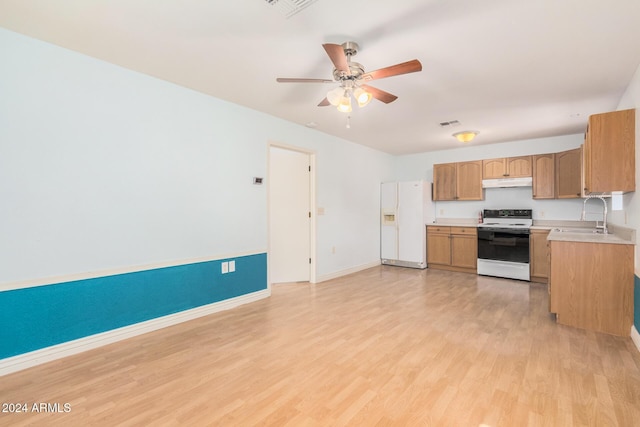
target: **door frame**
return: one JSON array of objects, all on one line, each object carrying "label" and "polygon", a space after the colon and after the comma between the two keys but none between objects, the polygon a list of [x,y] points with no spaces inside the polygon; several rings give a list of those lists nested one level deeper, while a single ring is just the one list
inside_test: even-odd
[{"label": "door frame", "polygon": [[[267,146],[267,180],[271,177],[271,147],[298,152],[308,155],[311,168],[309,187],[309,198],[310,204],[309,208],[311,213],[310,224],[310,246],[309,251],[311,259],[309,279],[309,283],[316,283],[317,275],[317,253],[316,248],[317,244],[316,231],[317,222],[316,217],[316,151],[292,145],[274,141],[268,141]],[[270,224],[271,206],[270,183],[267,182],[267,257],[267,280],[269,292],[272,285],[270,273],[270,263],[269,256],[271,249],[271,233]]]}]

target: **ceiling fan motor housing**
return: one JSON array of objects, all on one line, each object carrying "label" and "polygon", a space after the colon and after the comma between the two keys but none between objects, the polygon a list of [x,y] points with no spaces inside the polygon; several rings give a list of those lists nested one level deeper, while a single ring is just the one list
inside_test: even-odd
[{"label": "ceiling fan motor housing", "polygon": [[347,74],[343,71],[338,70],[334,68],[333,73],[334,80],[339,82],[350,81],[354,81],[359,79],[364,73],[364,67],[360,63],[354,62],[348,62],[349,69],[351,74]]}]

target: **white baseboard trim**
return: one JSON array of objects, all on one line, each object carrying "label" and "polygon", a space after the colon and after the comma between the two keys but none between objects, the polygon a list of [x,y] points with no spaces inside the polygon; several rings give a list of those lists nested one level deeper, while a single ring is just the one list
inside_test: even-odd
[{"label": "white baseboard trim", "polygon": [[377,259],[377,261],[365,264],[360,265],[346,269],[324,275],[318,276],[315,283],[318,283],[333,279],[358,272],[363,270],[381,265],[381,261]]},{"label": "white baseboard trim", "polygon": [[103,346],[119,341],[215,313],[231,309],[241,305],[260,300],[270,296],[270,289],[256,292],[195,308],[142,322],[82,338],[0,360],[0,376],[5,375],[31,367]]},{"label": "white baseboard trim", "polygon": [[631,332],[631,338],[639,352],[640,352],[640,334],[636,328],[635,329],[635,325],[632,325]]}]

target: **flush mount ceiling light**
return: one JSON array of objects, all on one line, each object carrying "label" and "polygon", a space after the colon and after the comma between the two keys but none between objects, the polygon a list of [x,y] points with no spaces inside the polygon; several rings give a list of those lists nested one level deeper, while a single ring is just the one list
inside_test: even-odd
[{"label": "flush mount ceiling light", "polygon": [[462,131],[460,132],[455,133],[451,136],[453,136],[459,141],[465,143],[472,141],[479,132],[475,131]]}]

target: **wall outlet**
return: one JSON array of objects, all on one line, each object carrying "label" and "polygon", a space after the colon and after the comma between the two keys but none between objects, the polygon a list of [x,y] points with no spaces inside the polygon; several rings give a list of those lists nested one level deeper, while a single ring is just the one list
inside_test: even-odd
[{"label": "wall outlet", "polygon": [[228,273],[229,271],[229,263],[227,262],[222,262],[221,265],[221,273],[224,274]]},{"label": "wall outlet", "polygon": [[442,217],[444,214],[444,209],[440,209],[439,211],[439,215]]},{"label": "wall outlet", "polygon": [[233,261],[229,261],[228,270],[230,272],[235,272],[236,270],[235,260],[231,260]]},{"label": "wall outlet", "polygon": [[545,213],[542,209],[540,212],[539,210],[539,216],[540,218],[544,218],[545,217]]},{"label": "wall outlet", "polygon": [[335,246],[332,246],[331,251],[332,254],[335,254],[336,253],[336,249]]}]

